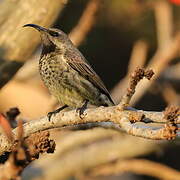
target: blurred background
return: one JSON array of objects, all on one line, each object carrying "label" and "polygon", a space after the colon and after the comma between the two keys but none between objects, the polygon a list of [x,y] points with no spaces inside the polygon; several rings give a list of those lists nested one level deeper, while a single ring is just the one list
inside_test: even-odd
[{"label": "blurred background", "polygon": [[[57,102],[50,94],[40,79],[38,71],[38,61],[41,51],[40,38],[37,32],[29,28],[22,28],[23,24],[31,23],[38,24],[42,26],[59,28],[69,35],[72,40],[102,79],[110,92],[115,102],[118,103],[128,87],[128,81],[130,73],[137,67],[152,68],[156,74],[151,82],[144,80],[138,85],[137,91],[132,100],[131,105],[138,109],[153,111],[163,111],[167,105],[180,105],[180,31],[180,0],[114,0],[110,1],[104,0],[43,0],[0,0],[0,88],[0,112],[4,113],[13,107],[18,107],[21,112],[21,117],[27,120],[33,120],[45,115],[60,105]],[[26,168],[23,174],[23,179],[76,179],[117,180],[115,179],[134,180],[144,180],[157,179],[154,174],[140,175],[144,172],[130,172],[122,169],[116,172],[110,173],[105,170],[98,174],[95,170],[103,165],[111,168],[112,163],[117,163],[127,159],[146,159],[161,163],[176,169],[178,171],[180,168],[180,163],[178,155],[180,148],[180,144],[177,139],[171,142],[163,141],[153,141],[135,137],[111,130],[105,130],[101,128],[94,128],[94,129],[71,131],[66,130],[62,131],[55,130],[51,133],[57,144],[56,150],[53,155],[44,155],[37,161]],[[142,168],[146,166],[142,164]]]}]

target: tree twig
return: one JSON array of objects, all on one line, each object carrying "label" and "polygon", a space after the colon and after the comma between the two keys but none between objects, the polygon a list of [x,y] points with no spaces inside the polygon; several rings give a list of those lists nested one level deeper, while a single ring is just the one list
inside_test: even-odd
[{"label": "tree twig", "polygon": [[129,106],[130,102],[131,99],[135,92],[136,87],[137,85],[140,81],[141,80],[145,77],[146,78],[149,80],[151,79],[154,74],[155,73],[151,70],[149,70],[145,71],[144,69],[138,67],[138,68],[135,69],[134,73],[131,74],[129,89],[128,87],[127,92],[122,98],[121,101],[118,106],[123,109],[124,108],[128,106]]}]

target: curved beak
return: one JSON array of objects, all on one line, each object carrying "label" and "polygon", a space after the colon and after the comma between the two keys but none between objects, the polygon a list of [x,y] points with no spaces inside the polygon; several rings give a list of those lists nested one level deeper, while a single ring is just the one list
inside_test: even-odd
[{"label": "curved beak", "polygon": [[35,24],[26,24],[22,27],[30,27],[34,28],[39,31],[48,32],[48,29],[45,28]]}]

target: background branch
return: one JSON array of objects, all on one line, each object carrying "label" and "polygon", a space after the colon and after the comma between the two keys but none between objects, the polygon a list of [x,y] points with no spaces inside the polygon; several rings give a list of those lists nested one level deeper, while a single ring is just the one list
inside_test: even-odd
[{"label": "background branch", "polygon": [[[1,24],[0,29],[0,45],[1,51],[0,55],[5,61],[1,61],[1,65],[0,74],[1,72],[0,80],[1,84],[0,85],[0,89],[4,85],[10,80],[23,64],[27,59],[34,51],[40,41],[40,39],[34,31],[30,30],[25,30],[21,27],[25,24],[29,23],[33,23],[48,27],[53,24],[59,14],[63,8],[64,5],[63,0],[53,0],[55,1],[47,0],[42,1],[40,0],[19,0],[14,3],[10,3],[9,1],[5,1],[0,4],[1,9],[3,9],[2,14],[6,14],[5,16],[1,16],[0,21]],[[13,62],[7,62],[11,60]],[[7,5],[10,4],[10,6]]]},{"label": "background branch", "polygon": [[95,23],[96,18],[96,14],[99,8],[101,0],[90,0],[88,4],[87,5],[86,9],[84,10],[82,15],[78,23],[71,31],[69,35],[69,37],[76,46],[79,46],[85,38],[86,37],[88,33],[92,28]]},{"label": "background branch", "polygon": [[[94,169],[90,174],[92,174],[92,178],[96,176],[102,176],[116,174],[116,175],[120,173],[131,172],[138,174],[141,174],[155,177],[160,179],[169,180],[176,180],[180,179],[180,172],[176,171],[176,170],[166,166],[159,163],[158,163],[143,159],[132,159],[128,160],[120,160],[114,163],[109,164],[107,165],[103,165]],[[162,172],[164,173],[159,173]]]},{"label": "background branch", "polygon": [[[57,179],[61,180],[69,178],[83,172],[91,171],[91,169],[102,165],[107,162],[112,162],[118,159],[130,158],[139,156],[151,153],[155,151],[160,147],[160,143],[156,142],[155,144],[153,141],[126,135],[124,133],[115,131],[111,129],[95,128],[94,129],[75,131],[68,131],[62,132],[60,136],[57,139],[57,143],[56,154],[54,154],[52,158],[48,156],[38,163],[36,167],[41,167],[43,170],[42,179]],[[47,167],[47,163],[50,163]],[[56,168],[61,167],[63,168]]]}]

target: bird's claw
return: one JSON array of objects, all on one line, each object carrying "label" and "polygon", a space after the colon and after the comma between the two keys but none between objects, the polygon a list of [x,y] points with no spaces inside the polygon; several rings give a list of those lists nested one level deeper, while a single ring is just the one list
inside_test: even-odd
[{"label": "bird's claw", "polygon": [[82,107],[76,109],[77,114],[79,111],[79,116],[82,120],[84,118],[86,114],[83,112],[86,110],[88,102],[88,100],[86,100]]},{"label": "bird's claw", "polygon": [[79,116],[82,120],[84,118],[85,114],[85,112],[84,114],[85,110],[82,106],[81,108],[77,108],[76,111],[78,114],[79,112]]},{"label": "bird's claw", "polygon": [[55,115],[56,113],[60,113],[59,112],[69,106],[65,105],[59,108],[54,111],[48,113],[47,115],[49,122],[51,119],[52,115]]},{"label": "bird's claw", "polygon": [[49,121],[50,121],[53,114],[55,114],[55,112],[50,112],[47,114],[48,120]]}]

